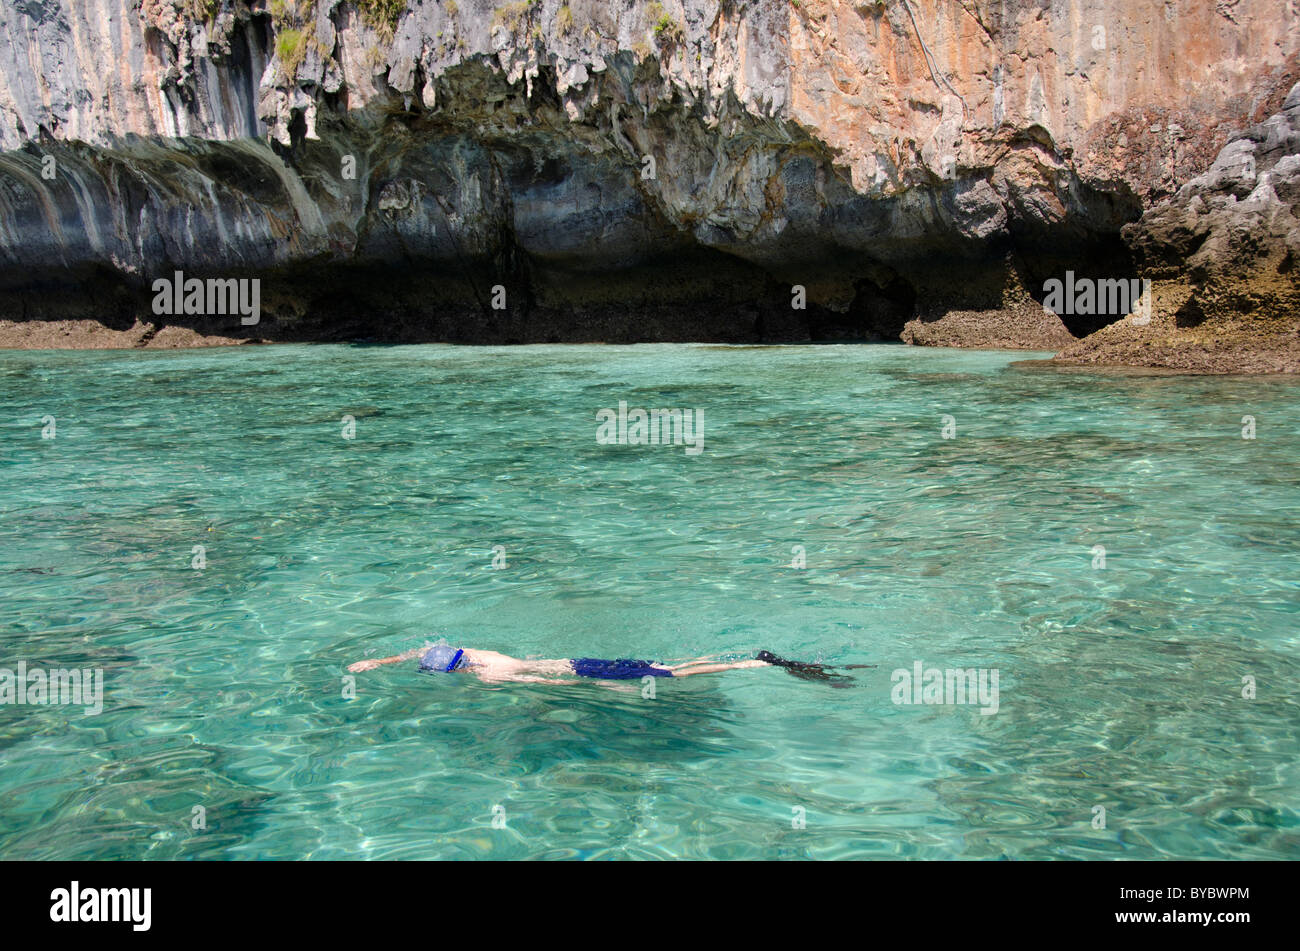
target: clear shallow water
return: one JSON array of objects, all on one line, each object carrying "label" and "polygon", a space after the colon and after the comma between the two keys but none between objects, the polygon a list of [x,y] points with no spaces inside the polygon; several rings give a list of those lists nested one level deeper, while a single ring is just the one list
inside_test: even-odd
[{"label": "clear shallow water", "polygon": [[[691,346],[463,348],[311,346],[158,353],[0,352],[0,666],[103,667],[106,698],[102,716],[66,707],[0,706],[0,855],[4,858],[470,858],[564,857],[1291,858],[1300,854],[1300,581],[1300,392],[1293,381],[1058,373],[1009,367],[1025,355],[869,346],[758,348]],[[345,664],[418,646],[429,632],[518,655],[677,658],[767,648],[794,658],[877,664],[850,690],[834,690],[767,669],[659,683],[654,701],[593,686],[498,686],[417,675],[410,663],[359,675],[357,700],[340,695]],[[703,408],[706,451],[595,444],[595,411],[624,399],[633,406]],[[891,703],[891,671],[924,665],[998,669],[1001,710]],[[206,546],[208,568],[191,570],[192,545]],[[1240,438],[1244,414],[1257,417],[1258,439]],[[190,829],[193,806],[207,809],[207,831]],[[956,417],[957,438],[941,439],[941,415]],[[57,418],[57,439],[39,438],[44,415]],[[506,546],[507,569],[492,570],[492,546]],[[1258,699],[1240,698],[1245,675],[1257,678]],[[807,569],[791,569],[792,545],[805,547]],[[341,438],[343,414],[356,416],[356,439]],[[1091,828],[1096,804],[1106,807],[1106,829]],[[806,810],[806,829],[791,828],[794,807]]]}]

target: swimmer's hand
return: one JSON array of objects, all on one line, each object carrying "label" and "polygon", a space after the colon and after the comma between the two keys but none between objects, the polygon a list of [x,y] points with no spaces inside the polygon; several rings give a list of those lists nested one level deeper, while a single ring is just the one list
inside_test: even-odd
[{"label": "swimmer's hand", "polygon": [[371,670],[381,666],[382,661],[375,659],[370,659],[357,662],[352,664],[347,667],[347,671],[355,673]]}]

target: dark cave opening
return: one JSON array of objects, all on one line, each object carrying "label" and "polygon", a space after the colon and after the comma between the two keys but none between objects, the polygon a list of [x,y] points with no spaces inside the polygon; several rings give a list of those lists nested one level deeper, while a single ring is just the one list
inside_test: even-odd
[{"label": "dark cave opening", "polygon": [[1022,242],[1015,252],[1020,276],[1026,290],[1036,301],[1052,308],[1073,336],[1082,338],[1123,318],[1136,306],[1143,287],[1139,279],[1139,270],[1131,252],[1116,232],[1111,235],[1096,235],[1081,239],[1071,237],[1047,239],[1031,244]]},{"label": "dark cave opening", "polygon": [[847,316],[852,325],[862,331],[862,339],[876,341],[898,341],[906,323],[913,318],[916,310],[917,295],[913,285],[900,277],[894,276],[881,285],[867,277],[855,282],[855,295]]}]

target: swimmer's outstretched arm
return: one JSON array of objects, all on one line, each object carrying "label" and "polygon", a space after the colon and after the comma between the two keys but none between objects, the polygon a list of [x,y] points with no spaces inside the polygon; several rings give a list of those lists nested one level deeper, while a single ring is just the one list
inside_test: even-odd
[{"label": "swimmer's outstretched arm", "polygon": [[359,661],[348,666],[347,670],[354,673],[370,670],[382,665],[396,663],[412,659],[421,655],[427,651],[428,647],[419,647],[397,655],[380,659],[370,659]]}]

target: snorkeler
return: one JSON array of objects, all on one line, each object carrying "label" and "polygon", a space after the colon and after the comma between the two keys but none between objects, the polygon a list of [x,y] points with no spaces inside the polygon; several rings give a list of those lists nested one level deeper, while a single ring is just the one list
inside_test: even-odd
[{"label": "snorkeler", "polygon": [[[420,672],[471,673],[486,682],[525,682],[563,684],[572,682],[558,678],[567,676],[600,680],[626,680],[647,677],[683,677],[699,674],[768,666],[779,666],[796,676],[829,682],[831,686],[848,686],[852,678],[827,673],[826,666],[785,660],[762,650],[751,660],[724,662],[703,658],[672,665],[629,659],[605,660],[589,658],[523,660],[493,651],[439,645],[416,648],[391,657],[359,661],[346,668],[355,673],[420,657],[419,668]],[[866,665],[846,665],[850,667],[861,667]]]}]

